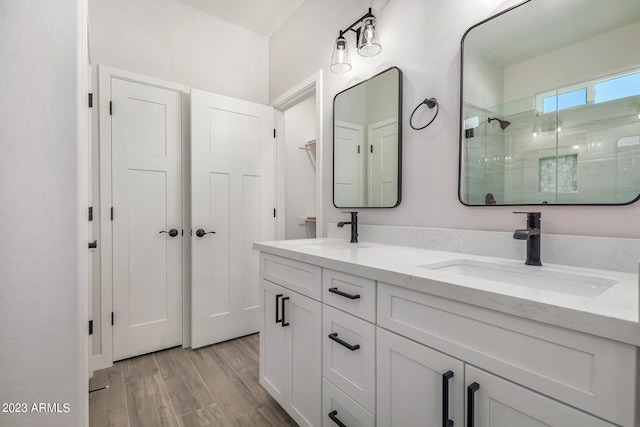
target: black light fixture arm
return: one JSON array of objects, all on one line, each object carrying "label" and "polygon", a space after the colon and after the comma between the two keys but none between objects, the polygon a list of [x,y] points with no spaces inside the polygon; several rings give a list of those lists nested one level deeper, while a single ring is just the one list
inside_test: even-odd
[{"label": "black light fixture arm", "polygon": [[[361,26],[362,28],[362,22],[363,22],[365,18],[371,17],[375,18],[376,17],[372,14],[372,10],[373,9],[369,8],[367,13],[365,14],[357,20],[352,24],[343,30],[342,29],[339,33],[339,37],[343,37],[345,33],[346,33],[351,30],[355,32],[356,34],[356,40],[358,40],[360,36]],[[357,26],[359,27],[355,28],[353,28]]]}]

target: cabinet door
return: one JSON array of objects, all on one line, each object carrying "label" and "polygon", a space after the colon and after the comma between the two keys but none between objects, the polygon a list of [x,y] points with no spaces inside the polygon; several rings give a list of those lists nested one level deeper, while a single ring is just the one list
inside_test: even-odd
[{"label": "cabinet door", "polygon": [[[453,421],[455,426],[462,426],[464,417],[463,404],[464,364],[460,361],[383,329],[377,327],[377,427],[391,426],[436,427],[447,425],[443,407],[448,406],[448,419]],[[448,396],[443,392],[444,375],[449,372],[454,373],[446,382],[448,389]]]},{"label": "cabinet door", "polygon": [[321,384],[321,333],[322,329],[321,303],[291,291],[287,291],[284,298],[289,297],[285,302],[282,315],[287,335],[287,353],[285,359],[289,387],[287,409],[289,413],[300,426],[321,426],[321,405],[322,401]]},{"label": "cabinet door", "polygon": [[465,365],[465,384],[476,390],[471,393],[467,387],[467,425],[478,427],[546,427],[550,426],[563,427],[569,426],[592,427],[614,426],[609,423],[518,385],[505,380],[469,365]]},{"label": "cabinet door", "polygon": [[282,326],[281,315],[281,300],[288,291],[283,287],[262,279],[260,283],[262,311],[262,318],[260,336],[260,383],[274,398],[282,406],[286,406],[286,390],[287,374],[285,357],[286,353],[286,337],[287,329]]}]

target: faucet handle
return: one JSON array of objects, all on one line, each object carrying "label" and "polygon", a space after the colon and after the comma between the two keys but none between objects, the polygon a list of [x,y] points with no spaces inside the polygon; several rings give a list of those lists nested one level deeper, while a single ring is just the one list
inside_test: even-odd
[{"label": "faucet handle", "polygon": [[535,212],[519,211],[515,211],[512,213],[517,214],[526,214],[527,216],[527,218],[534,218],[538,219],[541,218],[541,212]]}]

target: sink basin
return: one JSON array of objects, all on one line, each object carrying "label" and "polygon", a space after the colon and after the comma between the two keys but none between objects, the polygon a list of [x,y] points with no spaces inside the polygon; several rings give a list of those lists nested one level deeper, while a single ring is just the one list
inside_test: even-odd
[{"label": "sink basin", "polygon": [[536,289],[540,289],[577,296],[588,297],[598,296],[616,284],[616,280],[595,276],[575,274],[556,271],[544,270],[531,266],[512,266],[486,262],[467,260],[453,260],[447,262],[423,265],[419,267],[480,279],[487,280]]}]

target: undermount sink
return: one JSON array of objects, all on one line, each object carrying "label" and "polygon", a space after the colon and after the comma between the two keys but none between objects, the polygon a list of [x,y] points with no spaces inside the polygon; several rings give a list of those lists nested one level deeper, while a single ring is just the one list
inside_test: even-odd
[{"label": "undermount sink", "polygon": [[463,259],[419,266],[420,267],[479,279],[488,280],[536,289],[540,289],[577,296],[588,297],[598,296],[616,284],[616,280],[595,276],[568,273],[557,271],[543,270],[538,267],[530,266],[515,266]]}]

